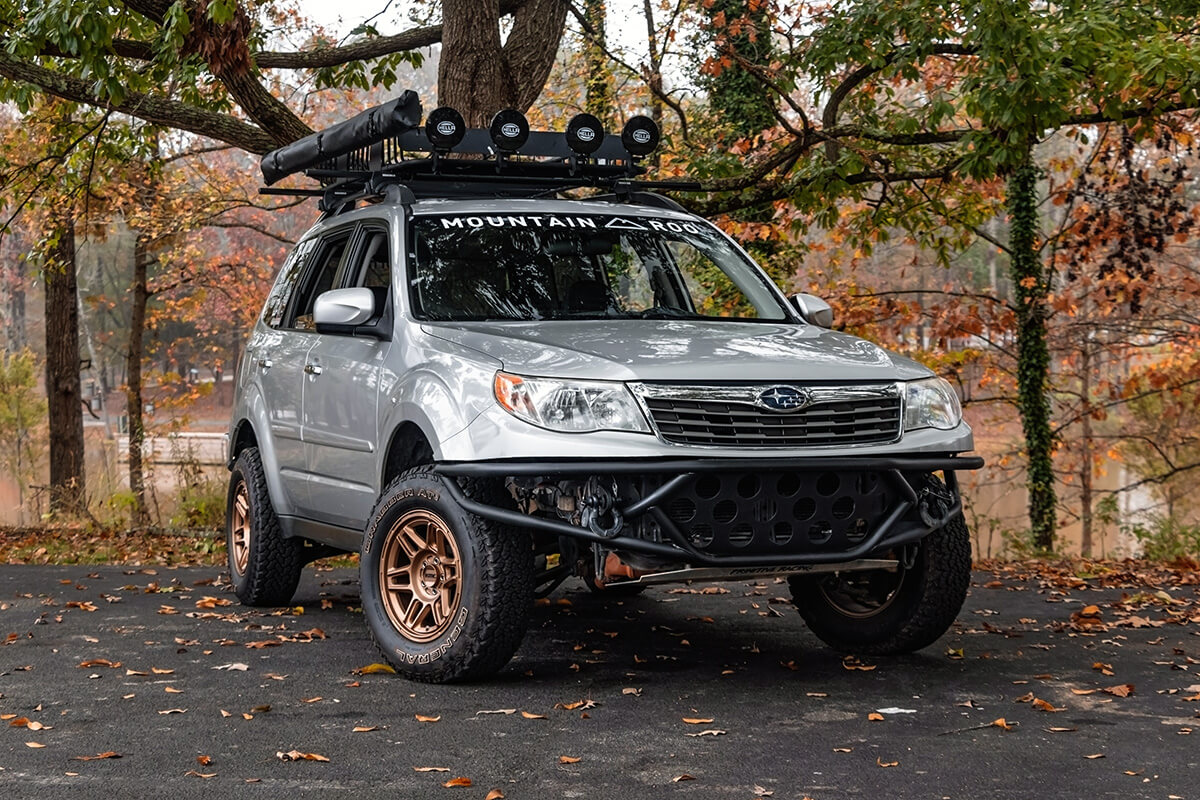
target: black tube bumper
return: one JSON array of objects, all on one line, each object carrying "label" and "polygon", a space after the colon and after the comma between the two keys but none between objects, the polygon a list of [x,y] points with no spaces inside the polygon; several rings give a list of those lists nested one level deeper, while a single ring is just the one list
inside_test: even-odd
[{"label": "black tube bumper", "polygon": [[[558,480],[599,475],[664,477],[662,484],[617,509],[626,522],[646,516],[653,520],[662,534],[661,541],[630,535],[609,535],[559,519],[545,518],[479,502],[467,496],[454,481],[447,481],[448,491],[465,509],[481,517],[504,524],[597,543],[614,550],[626,550],[694,565],[736,567],[845,562],[918,541],[962,511],[954,472],[982,468],[984,459],[972,456],[918,456],[781,458],[647,459],[575,460],[567,459],[440,463],[435,470],[445,476],[508,478],[528,475]],[[897,499],[862,540],[848,547],[799,552],[783,548],[776,552],[760,552],[753,554],[713,553],[697,548],[668,512],[668,503],[696,476],[715,473],[777,472],[802,473],[837,471],[879,473]],[[936,520],[922,519],[916,508],[921,499],[905,475],[939,472],[944,473],[951,500]]]}]

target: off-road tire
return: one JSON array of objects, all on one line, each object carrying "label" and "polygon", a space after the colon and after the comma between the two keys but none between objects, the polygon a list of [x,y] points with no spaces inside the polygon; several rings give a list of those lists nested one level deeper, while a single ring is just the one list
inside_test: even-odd
[{"label": "off-road tire", "polygon": [[831,576],[798,576],[788,579],[794,602],[811,631],[826,644],[841,652],[860,655],[895,655],[913,652],[934,643],[951,627],[962,606],[970,584],[971,561],[970,534],[961,513],[922,540],[913,566],[904,573],[903,580],[891,602],[871,616],[861,617],[848,616],[828,599],[821,587],[821,581],[834,580]]},{"label": "off-road tire", "polygon": [[[360,563],[362,609],[371,637],[385,660],[401,674],[413,680],[436,683],[476,680],[494,674],[508,663],[519,646],[526,630],[534,589],[533,547],[528,533],[477,517],[463,509],[446,490],[446,482],[456,479],[439,475],[429,466],[420,466],[402,473],[384,491],[371,514],[363,540]],[[430,641],[416,641],[401,630],[390,618],[381,586],[380,567],[389,537],[400,535],[401,521],[421,512],[436,515],[458,550],[458,578],[461,594],[451,614],[453,624]],[[511,505],[511,499],[489,481],[460,480],[462,492],[473,499],[493,505]]]},{"label": "off-road tire", "polygon": [[[258,447],[250,447],[240,453],[231,472],[227,501],[226,526],[227,561],[235,594],[244,605],[262,607],[289,605],[299,583],[305,562],[300,539],[285,538],[270,498]],[[246,518],[249,524],[248,558],[243,569],[238,569],[234,538],[235,502],[240,489],[244,486],[248,503]]]}]

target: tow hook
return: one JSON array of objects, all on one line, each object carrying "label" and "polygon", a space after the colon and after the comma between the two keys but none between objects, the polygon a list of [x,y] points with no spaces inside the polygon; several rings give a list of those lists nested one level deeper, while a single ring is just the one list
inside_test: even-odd
[{"label": "tow hook", "polygon": [[604,513],[589,504],[584,506],[581,513],[581,522],[594,533],[605,538],[615,538],[623,527],[623,518],[616,509],[610,509],[608,513],[612,519],[611,525],[606,526],[600,521]]},{"label": "tow hook", "polygon": [[953,504],[953,498],[948,490],[938,483],[929,482],[920,491],[917,505],[919,514],[923,522],[930,528],[937,528],[943,526],[948,520],[949,514]]},{"label": "tow hook", "polygon": [[919,543],[911,543],[903,546],[900,556],[900,561],[903,568],[906,571],[914,569],[919,551]]}]

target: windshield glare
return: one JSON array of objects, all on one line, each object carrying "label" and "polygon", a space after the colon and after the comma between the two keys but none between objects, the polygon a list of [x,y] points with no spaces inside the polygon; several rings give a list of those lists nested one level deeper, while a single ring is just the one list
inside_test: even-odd
[{"label": "windshield glare", "polygon": [[412,302],[418,318],[442,321],[499,320],[527,321],[569,319],[677,319],[786,320],[789,316],[761,272],[709,225],[698,222],[604,215],[418,216],[412,223],[410,262]]}]

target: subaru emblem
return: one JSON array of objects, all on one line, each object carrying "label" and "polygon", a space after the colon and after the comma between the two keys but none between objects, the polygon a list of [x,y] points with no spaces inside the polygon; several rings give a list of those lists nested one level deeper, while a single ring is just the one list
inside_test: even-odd
[{"label": "subaru emblem", "polygon": [[505,137],[514,138],[518,137],[520,133],[520,127],[514,123],[506,123],[501,128],[501,132]]},{"label": "subaru emblem", "polygon": [[811,394],[808,390],[787,386],[774,386],[763,391],[756,397],[755,404],[767,410],[778,412],[789,412],[801,410],[811,403]]}]

